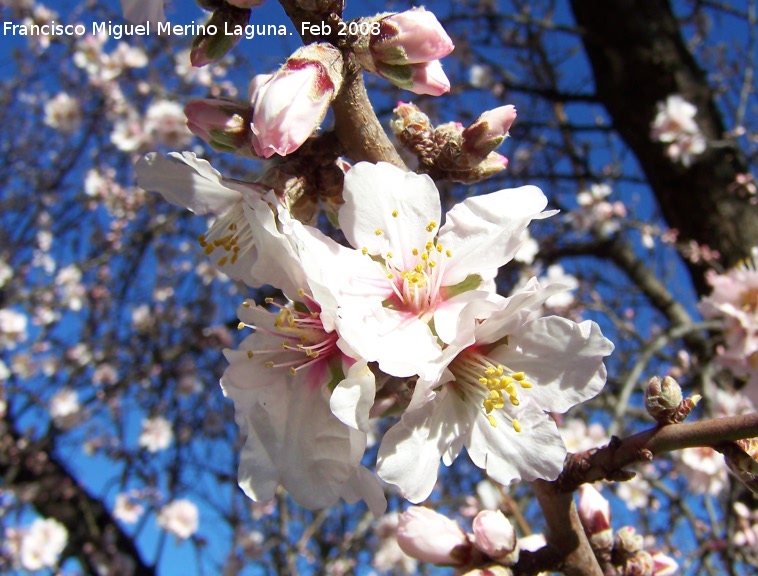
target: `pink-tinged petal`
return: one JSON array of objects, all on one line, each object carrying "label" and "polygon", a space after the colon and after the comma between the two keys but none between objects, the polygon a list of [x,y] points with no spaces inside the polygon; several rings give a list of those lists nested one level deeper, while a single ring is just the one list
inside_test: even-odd
[{"label": "pink-tinged petal", "polygon": [[439,242],[446,249],[452,251],[452,256],[444,271],[444,285],[449,286],[462,281],[470,274],[487,269],[498,268],[512,259],[523,242],[522,232],[533,219],[544,217],[549,214],[541,213],[547,204],[547,199],[539,188],[532,186],[525,186],[520,188],[503,190],[481,196],[469,198],[453,207],[447,215],[446,220],[439,233]]},{"label": "pink-tinged petal", "polygon": [[383,480],[400,488],[406,498],[413,503],[418,503],[429,497],[437,480],[440,458],[455,444],[462,444],[462,438],[466,434],[469,420],[465,404],[454,394],[450,394],[443,390],[435,399],[417,410],[405,413],[400,422],[396,424],[385,433],[378,455],[377,472]]},{"label": "pink-tinged petal", "polygon": [[455,49],[452,41],[434,14],[422,8],[415,8],[410,10],[390,15],[381,20],[383,34],[371,42],[371,51],[374,58],[388,64],[398,64],[423,63],[442,58],[451,53]]},{"label": "pink-tinged petal", "polygon": [[606,370],[602,360],[614,350],[614,345],[603,336],[598,325],[591,321],[586,321],[579,324],[564,318],[551,316],[527,322],[519,333],[513,334],[508,343],[500,346],[489,353],[490,357],[514,371],[525,372],[527,380],[535,387],[521,391],[530,398],[544,411],[563,413],[573,406],[595,396],[604,386],[606,379]]},{"label": "pink-tinged petal", "polygon": [[469,560],[471,553],[471,544],[465,532],[452,520],[428,508],[422,507],[411,507],[401,514],[398,521],[397,538],[398,543],[403,552],[424,562],[428,562],[438,565],[463,565]]},{"label": "pink-tinged petal", "polygon": [[[222,378],[222,387],[226,395],[235,401],[235,418],[247,440],[241,455],[239,470],[239,485],[248,496],[256,501],[265,501],[274,498],[276,487],[281,484],[300,505],[313,509],[328,507],[337,502],[344,487],[356,471],[365,443],[365,434],[357,450],[353,450],[354,432],[334,417],[320,387],[305,386],[300,378],[290,376],[287,370],[268,369],[269,378],[260,378],[266,369],[257,364],[244,353],[226,355],[232,363]],[[241,353],[248,344],[243,343]]]},{"label": "pink-tinged petal", "polygon": [[268,159],[275,154],[286,155],[300,147],[319,125],[329,104],[329,99],[315,99],[311,96],[312,86],[317,80],[319,73],[318,68],[307,67],[300,70],[278,75],[260,88],[255,106],[252,130],[258,140],[254,140],[255,152]]},{"label": "pink-tinged petal", "polygon": [[135,166],[138,186],[146,190],[160,193],[172,204],[186,208],[199,215],[212,214],[222,214],[242,198],[242,191],[251,189],[238,183],[225,180],[207,161],[197,158],[195,154],[190,152],[173,152],[165,156],[152,152],[140,159]]},{"label": "pink-tinged petal", "polygon": [[[497,425],[493,427],[482,413],[474,421],[466,447],[471,460],[479,467],[485,470],[492,479],[504,485],[508,485],[515,480],[531,481],[540,478],[550,480],[555,479],[563,469],[566,449],[554,421],[538,407],[526,401],[517,408],[511,407],[507,417],[503,410],[494,410],[491,414]],[[515,432],[511,418],[516,417],[521,427],[521,432]]]},{"label": "pink-tinged petal", "polygon": [[419,259],[411,254],[413,247],[422,252],[428,241],[432,240],[439,226],[441,211],[439,193],[430,177],[404,171],[390,164],[382,162],[375,164],[360,161],[345,175],[344,194],[345,203],[339,213],[339,222],[349,243],[357,249],[367,248],[368,254],[385,256],[389,250],[393,255],[392,261],[403,262],[398,267],[409,268]]},{"label": "pink-tinged petal", "polygon": [[425,64],[411,64],[411,85],[408,89],[417,94],[424,94],[434,96],[440,96],[450,91],[450,82],[444,72],[441,64],[439,60],[434,60]]}]

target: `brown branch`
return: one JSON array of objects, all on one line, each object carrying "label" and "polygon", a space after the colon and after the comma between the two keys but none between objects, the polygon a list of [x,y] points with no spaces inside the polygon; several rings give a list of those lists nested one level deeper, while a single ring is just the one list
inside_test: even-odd
[{"label": "brown branch", "polygon": [[156,574],[155,568],[145,563],[140,554],[132,537],[121,529],[103,502],[88,491],[52,452],[51,441],[47,437],[37,441],[26,440],[13,426],[7,415],[0,423],[0,478],[5,489],[21,491],[42,516],[55,519],[66,527],[68,534],[68,544],[63,555],[76,557],[86,574],[102,574],[102,566],[107,566],[116,573],[130,573],[148,576]]},{"label": "brown branch", "polygon": [[758,413],[658,427],[636,434],[622,440],[615,436],[606,447],[569,455],[565,463],[563,472],[554,483],[560,491],[571,493],[584,483],[602,480],[621,480],[630,478],[632,474],[625,470],[628,466],[649,461],[656,455],[685,448],[702,446],[717,447],[724,443],[741,439],[758,437]]},{"label": "brown branch", "polygon": [[548,544],[548,549],[553,549],[562,559],[558,568],[567,576],[603,576],[603,572],[595,557],[578,516],[572,493],[562,491],[556,483],[539,480],[531,483],[547,523],[546,539]]}]

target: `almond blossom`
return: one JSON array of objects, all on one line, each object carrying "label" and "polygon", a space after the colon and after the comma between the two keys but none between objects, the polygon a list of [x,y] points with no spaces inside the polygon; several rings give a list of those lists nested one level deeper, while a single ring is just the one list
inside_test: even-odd
[{"label": "almond blossom", "polygon": [[367,435],[357,423],[346,423],[335,417],[330,408],[330,390],[367,391],[360,404],[373,401],[374,377],[365,360],[343,352],[335,325],[336,304],[328,293],[305,273],[306,266],[295,246],[293,229],[304,229],[303,225],[290,217],[285,208],[279,204],[276,218],[270,209],[246,210],[248,221],[260,247],[261,258],[256,264],[262,275],[292,299],[286,306],[267,301],[273,311],[245,301],[238,311],[241,327],[255,328],[255,333],[247,337],[238,350],[225,350],[230,365],[221,380],[223,392],[235,402],[236,421],[247,438],[240,461],[239,482],[246,494],[256,502],[272,499],[277,486],[281,484],[299,504],[309,508],[323,508],[333,505],[340,498],[353,502],[363,498],[377,517],[384,511],[386,503],[377,479],[359,464],[367,445]]},{"label": "almond blossom", "polygon": [[707,146],[707,142],[695,119],[697,108],[692,104],[688,102],[680,94],[669,95],[665,102],[659,102],[657,106],[657,114],[652,124],[650,137],[663,143],[667,144],[666,153],[674,162],[680,162],[686,167],[690,166],[697,155],[702,154]]},{"label": "almond blossom", "polygon": [[[443,352],[445,369],[437,378],[418,380],[412,400],[401,420],[385,434],[378,456],[377,472],[382,479],[399,487],[411,502],[420,502],[429,496],[437,479],[440,459],[449,466],[465,446],[472,461],[497,482],[508,484],[514,480],[555,479],[562,470],[566,450],[555,422],[547,412],[563,413],[576,404],[595,396],[605,384],[606,372],[602,359],[613,351],[613,344],[604,337],[595,322],[587,321],[578,324],[560,317],[538,317],[540,307],[559,287],[542,288],[534,278],[523,290],[510,297],[480,302],[465,309],[457,323],[459,331],[455,339]],[[482,322],[466,322],[477,315]]]},{"label": "almond blossom", "polygon": [[173,534],[178,538],[184,540],[191,537],[197,530],[199,525],[199,512],[197,506],[191,501],[184,499],[177,499],[164,506],[159,512],[157,519],[158,525],[165,530]]},{"label": "almond blossom", "polygon": [[[226,179],[206,161],[189,152],[173,152],[165,156],[152,152],[139,160],[135,168],[138,185],[145,190],[159,192],[171,203],[188,209],[198,215],[216,215],[217,217],[207,232],[199,237],[199,243],[207,255],[211,257],[217,268],[231,278],[242,281],[251,286],[261,286],[264,282],[252,272],[259,254],[243,207],[257,202],[267,190],[260,186]],[[257,207],[271,211],[264,204],[256,203]]]},{"label": "almond blossom", "polygon": [[753,403],[758,402],[758,248],[752,248],[752,258],[722,274],[710,273],[705,277],[713,289],[712,293],[700,302],[699,307],[705,318],[724,318],[724,344],[717,350],[719,362],[739,377],[747,378],[747,383],[744,392]]},{"label": "almond blossom", "polygon": [[306,227],[292,232],[299,237],[303,263],[319,262],[305,273],[331,293],[338,305],[337,328],[344,342],[358,357],[377,362],[384,373],[400,377],[418,375],[431,376],[438,371],[442,355],[441,343],[451,343],[459,331],[458,318],[461,310],[471,302],[489,297],[498,268],[512,259],[521,245],[523,231],[531,220],[549,216],[553,212],[542,212],[548,202],[541,191],[533,186],[502,190],[484,196],[469,198],[453,208],[442,226],[439,194],[431,178],[403,171],[387,163],[372,164],[363,162],[355,165],[346,175],[343,195],[345,202],[339,213],[339,223],[352,250]]}]

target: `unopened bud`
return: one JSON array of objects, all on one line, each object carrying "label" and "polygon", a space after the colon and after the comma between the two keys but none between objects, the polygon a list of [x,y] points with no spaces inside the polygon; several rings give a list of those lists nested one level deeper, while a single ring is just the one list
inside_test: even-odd
[{"label": "unopened bud", "polygon": [[[190,55],[190,59],[193,66],[200,67],[219,60],[240,41],[242,35],[231,34],[227,35],[225,30],[241,30],[249,23],[250,9],[241,9],[225,3],[215,10],[204,28],[204,33],[197,36],[193,39]],[[212,35],[206,32],[214,29],[216,33]]]},{"label": "unopened bud", "polygon": [[668,376],[662,379],[658,376],[654,376],[649,380],[645,395],[645,402],[648,413],[660,424],[669,424],[673,423],[673,417],[683,399],[681,388],[675,379]]},{"label": "unopened bud", "polygon": [[512,566],[518,561],[519,554],[516,534],[514,528],[501,511],[483,510],[478,513],[473,522],[474,544],[479,550],[491,558],[505,565]]},{"label": "unopened bud", "polygon": [[654,563],[653,570],[653,576],[673,576],[677,571],[679,567],[678,563],[671,557],[661,552],[655,552],[651,555]]},{"label": "unopened bud", "polygon": [[610,515],[610,503],[590,484],[583,484],[579,489],[579,499],[578,512],[580,519],[585,531],[589,536],[611,528]]},{"label": "unopened bud", "polygon": [[728,467],[734,474],[753,494],[758,495],[758,438],[752,438],[748,439],[743,439],[717,446],[718,451],[724,454],[726,463]]},{"label": "unopened bud", "polygon": [[627,559],[632,557],[638,552],[642,551],[644,544],[644,539],[642,535],[638,534],[633,526],[625,526],[616,531],[613,548],[614,563],[624,565]]},{"label": "unopened bud", "polygon": [[621,574],[624,576],[653,576],[654,562],[651,554],[643,550],[639,550],[635,554],[628,558],[623,566]]},{"label": "unopened bud", "polygon": [[235,153],[240,152],[249,153],[251,148],[252,134],[250,127],[252,116],[252,106],[224,99],[204,99],[190,101],[185,107],[184,111],[187,118],[187,125],[193,133],[208,143],[216,150]]},{"label": "unopened bud", "polygon": [[371,33],[359,35],[352,46],[357,59],[363,69],[370,73],[381,76],[397,86],[415,93],[438,96],[450,91],[450,83],[442,68],[439,59],[450,53],[454,47],[452,42],[433,14],[421,8],[411,10],[398,14],[387,14],[355,20],[357,27],[368,26]]},{"label": "unopened bud", "polygon": [[474,160],[472,164],[480,162],[491,152],[495,150],[506,139],[510,128],[517,116],[515,106],[507,105],[483,113],[468,127],[462,132],[462,150]]},{"label": "unopened bud", "polygon": [[256,137],[253,142],[256,153],[267,158],[277,154],[284,156],[299,148],[318,127],[323,119],[331,102],[341,87],[343,61],[341,52],[332,45],[324,43],[314,43],[298,49],[277,72],[266,83],[254,90],[254,109],[252,130]]},{"label": "unopened bud", "polygon": [[393,65],[422,64],[445,57],[453,51],[454,44],[434,14],[421,7],[402,12],[386,15],[379,18],[379,33],[368,35],[368,49],[374,62]]},{"label": "unopened bud", "polygon": [[397,540],[400,547],[406,554],[419,560],[439,565],[461,566],[466,564],[472,553],[472,546],[467,536],[454,521],[426,507],[411,507],[401,514],[398,521]]}]

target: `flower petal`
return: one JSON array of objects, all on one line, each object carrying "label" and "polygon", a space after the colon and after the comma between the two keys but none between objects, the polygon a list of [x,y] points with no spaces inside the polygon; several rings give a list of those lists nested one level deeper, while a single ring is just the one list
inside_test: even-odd
[{"label": "flower petal", "polygon": [[430,177],[404,171],[390,164],[382,162],[375,164],[359,162],[345,174],[344,195],[345,203],[339,211],[339,222],[349,243],[357,249],[367,248],[369,254],[386,256],[387,252],[392,252],[399,268],[407,269],[415,265],[418,258],[411,253],[413,247],[422,252],[428,241],[432,241],[438,228],[441,213],[439,193]]},{"label": "flower petal", "polygon": [[330,407],[334,415],[341,421],[352,428],[366,432],[369,432],[369,413],[374,401],[376,389],[374,373],[369,369],[366,360],[361,360],[351,366],[345,379],[336,386],[330,398]]},{"label": "flower petal", "polygon": [[226,180],[207,161],[197,158],[195,154],[190,152],[173,152],[165,156],[152,152],[140,159],[135,166],[138,186],[146,190],[160,193],[172,204],[186,208],[200,216],[209,213],[222,214],[242,198],[242,191],[249,191],[250,187]]},{"label": "flower petal", "polygon": [[506,189],[481,196],[468,198],[455,206],[448,212],[445,223],[439,231],[439,242],[443,248],[452,251],[452,257],[445,267],[443,285],[450,286],[462,281],[470,274],[500,267],[513,258],[523,241],[522,233],[532,219],[543,218],[553,213],[541,213],[547,204],[547,199],[539,188],[531,185],[513,189]]},{"label": "flower petal", "polygon": [[426,499],[431,493],[437,480],[440,458],[444,454],[457,455],[463,438],[467,431],[469,421],[465,404],[455,395],[443,390],[432,400],[417,410],[406,412],[399,423],[393,426],[384,436],[378,455],[377,472],[382,479],[399,487],[407,499],[413,503],[418,503]]},{"label": "flower petal", "polygon": [[[566,451],[565,446],[555,423],[549,416],[533,403],[525,402],[518,409],[511,407],[507,418],[503,410],[494,410],[491,414],[495,419],[497,426],[492,426],[482,414],[475,418],[466,447],[472,461],[479,467],[486,470],[492,479],[504,485],[508,485],[515,480],[531,481],[540,478],[554,480],[562,472]],[[521,428],[521,432],[516,432],[509,417],[518,417]]]},{"label": "flower petal", "polygon": [[563,413],[573,406],[595,396],[604,386],[606,379],[606,370],[602,360],[614,350],[613,344],[603,336],[598,325],[590,320],[578,324],[564,318],[550,316],[525,323],[520,333],[513,335],[508,344],[500,346],[489,353],[490,357],[515,371],[523,371],[534,387],[522,392],[533,400],[541,409],[551,412]]}]

